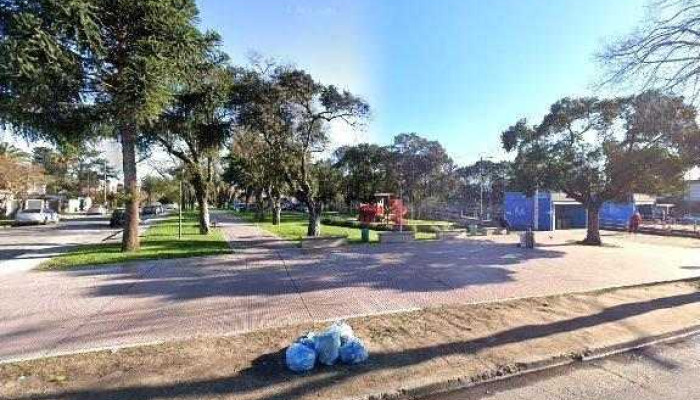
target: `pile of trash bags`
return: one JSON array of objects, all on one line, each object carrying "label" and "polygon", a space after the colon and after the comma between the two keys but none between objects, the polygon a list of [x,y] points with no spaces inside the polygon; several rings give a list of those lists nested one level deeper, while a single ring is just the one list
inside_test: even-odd
[{"label": "pile of trash bags", "polygon": [[338,362],[351,365],[361,363],[367,360],[368,352],[362,341],[354,336],[352,328],[346,322],[335,322],[324,332],[311,332],[301,337],[286,349],[286,364],[289,369],[295,372],[307,372],[313,370],[317,362],[324,365],[331,366]]}]

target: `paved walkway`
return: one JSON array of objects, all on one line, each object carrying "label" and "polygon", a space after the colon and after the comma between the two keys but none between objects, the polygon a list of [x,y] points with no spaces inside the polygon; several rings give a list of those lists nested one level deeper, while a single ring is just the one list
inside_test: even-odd
[{"label": "paved walkway", "polygon": [[358,246],[326,253],[307,253],[262,233],[253,225],[221,219],[220,225],[238,252],[226,256],[145,262],[113,267],[92,268],[63,272],[27,272],[0,276],[0,360],[55,354],[89,348],[106,347],[206,335],[224,335],[299,322],[327,320],[357,315],[399,311],[441,304],[493,301],[506,298],[545,295],[648,282],[700,276],[700,253],[696,249],[636,242],[615,236],[622,247],[595,248],[570,245],[561,240],[542,237],[543,247],[533,250],[522,250],[515,247],[516,237],[378,246],[374,245]]}]

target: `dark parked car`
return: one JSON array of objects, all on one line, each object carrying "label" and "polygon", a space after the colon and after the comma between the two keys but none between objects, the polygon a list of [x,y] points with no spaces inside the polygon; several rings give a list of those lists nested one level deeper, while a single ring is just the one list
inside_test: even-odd
[{"label": "dark parked car", "polygon": [[113,228],[123,227],[125,223],[126,213],[125,214],[125,209],[121,208],[119,209],[115,209],[112,213],[110,221],[110,227]]},{"label": "dark parked car", "polygon": [[158,215],[162,213],[161,206],[155,205],[147,205],[149,206],[144,206],[141,212],[142,215]]}]

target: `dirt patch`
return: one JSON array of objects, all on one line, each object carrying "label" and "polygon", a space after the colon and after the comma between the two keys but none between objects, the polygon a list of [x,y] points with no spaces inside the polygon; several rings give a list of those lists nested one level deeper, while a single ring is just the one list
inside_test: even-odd
[{"label": "dirt patch", "polygon": [[230,337],[196,340],[74,355],[0,365],[0,397],[12,399],[269,399],[330,399],[394,393],[404,389],[451,380],[477,381],[518,371],[523,364],[555,358],[577,357],[594,348],[628,342],[648,336],[662,334],[696,324],[700,317],[700,294],[696,280],[576,294],[475,305],[448,306],[398,314],[358,318],[349,320],[357,335],[365,340],[371,352],[369,362],[360,366],[323,367],[308,375],[293,374],[284,369],[283,350],[293,339],[311,329],[321,329],[319,325],[299,325]]}]

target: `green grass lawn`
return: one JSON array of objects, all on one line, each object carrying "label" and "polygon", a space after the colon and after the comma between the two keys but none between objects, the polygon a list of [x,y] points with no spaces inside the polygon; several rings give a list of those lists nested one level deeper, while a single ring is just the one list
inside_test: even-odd
[{"label": "green grass lawn", "polygon": [[[272,224],[270,215],[266,215],[265,221],[261,222],[254,221],[254,212],[243,211],[241,212],[236,212],[235,215],[241,217],[247,221],[254,222],[263,229],[281,238],[293,241],[299,241],[306,236],[308,224],[308,215],[300,213],[295,213],[291,212],[287,213],[283,212],[281,216],[281,224],[276,226]],[[361,229],[357,228],[343,227],[327,225],[321,225],[321,236],[346,236],[349,243],[361,243]],[[430,233],[416,232],[416,240],[431,240],[436,238],[435,233]],[[370,230],[370,243],[376,243],[379,239],[378,232],[374,230]]]},{"label": "green grass lawn", "polygon": [[79,246],[53,258],[39,267],[45,270],[68,269],[76,267],[109,264],[151,259],[181,258],[199,256],[223,254],[231,252],[223,233],[214,227],[208,235],[199,235],[196,210],[183,213],[183,238],[178,240],[178,215],[171,216],[164,220],[156,222],[148,228],[141,238],[141,251],[130,253],[122,253],[120,249],[120,243],[113,243]]}]

